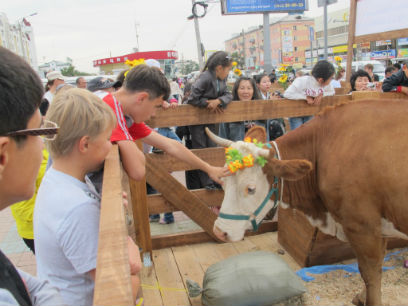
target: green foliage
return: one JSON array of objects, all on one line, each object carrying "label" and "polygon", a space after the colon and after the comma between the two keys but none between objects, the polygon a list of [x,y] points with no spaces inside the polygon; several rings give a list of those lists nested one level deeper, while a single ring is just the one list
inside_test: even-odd
[{"label": "green foliage", "polygon": [[182,66],[181,73],[184,75],[186,75],[192,72],[193,71],[198,71],[199,69],[199,64],[197,62],[190,60],[189,60]]},{"label": "green foliage", "polygon": [[72,65],[69,66],[69,67],[61,69],[61,72],[63,76],[86,76],[93,75],[88,73],[76,70],[74,66]]}]

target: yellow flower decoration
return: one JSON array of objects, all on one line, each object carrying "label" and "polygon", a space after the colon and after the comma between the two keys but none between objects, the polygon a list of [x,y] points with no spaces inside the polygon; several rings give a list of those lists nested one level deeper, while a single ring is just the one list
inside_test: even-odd
[{"label": "yellow flower decoration", "polygon": [[237,66],[238,64],[235,60],[233,63],[232,61],[232,66]]},{"label": "yellow flower decoration", "polygon": [[285,73],[284,75],[283,75],[279,78],[278,82],[283,83],[285,83],[287,81],[288,77]]},{"label": "yellow flower decoration", "polygon": [[252,154],[248,154],[250,155],[244,156],[242,160],[243,160],[244,167],[252,167],[254,164],[254,156],[253,158]]},{"label": "yellow flower decoration", "polygon": [[245,137],[244,139],[244,143],[245,142],[251,143],[252,141],[251,137]]},{"label": "yellow flower decoration", "polygon": [[287,69],[283,66],[279,68],[278,71],[283,72],[287,71],[285,70]]},{"label": "yellow flower decoration", "polygon": [[234,73],[239,76],[243,75],[242,74],[242,72],[239,68],[235,68],[237,69],[234,69]]},{"label": "yellow flower decoration", "polygon": [[335,56],[334,58],[336,62],[342,62],[342,58],[339,56]]},{"label": "yellow flower decoration", "polygon": [[125,64],[131,67],[124,73],[125,79],[127,75],[127,74],[130,70],[136,66],[146,63],[145,62],[143,58],[140,59],[136,59],[132,61],[128,60],[126,60]]}]

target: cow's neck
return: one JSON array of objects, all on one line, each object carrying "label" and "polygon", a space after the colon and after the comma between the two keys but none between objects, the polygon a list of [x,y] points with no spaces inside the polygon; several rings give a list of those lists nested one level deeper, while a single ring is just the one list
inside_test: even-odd
[{"label": "cow's neck", "polygon": [[279,138],[277,141],[282,160],[303,159],[310,161],[314,169],[303,178],[297,181],[284,181],[283,198],[283,202],[301,211],[307,215],[315,219],[325,219],[324,215],[326,210],[319,196],[318,187],[318,166],[317,154],[319,146],[319,131],[321,127],[320,118],[315,118],[314,120]]}]

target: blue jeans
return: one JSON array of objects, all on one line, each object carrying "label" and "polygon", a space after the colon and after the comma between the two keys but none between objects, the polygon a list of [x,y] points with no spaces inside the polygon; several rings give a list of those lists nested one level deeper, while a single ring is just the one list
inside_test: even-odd
[{"label": "blue jeans", "polygon": [[163,136],[168,138],[173,139],[179,142],[181,142],[180,138],[179,138],[171,128],[167,127],[161,127],[163,128],[158,128],[158,133]]},{"label": "blue jeans", "polygon": [[234,141],[239,141],[244,139],[245,133],[245,127],[244,122],[232,122],[230,123],[220,123],[219,130],[219,135],[220,137]]},{"label": "blue jeans", "polygon": [[302,117],[297,117],[289,118],[289,119],[291,130],[293,130],[299,127],[300,126],[313,118],[313,116],[306,116]]}]

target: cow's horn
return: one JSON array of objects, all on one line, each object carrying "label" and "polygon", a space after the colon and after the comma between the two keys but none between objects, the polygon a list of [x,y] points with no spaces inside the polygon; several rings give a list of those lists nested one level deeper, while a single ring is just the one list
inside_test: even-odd
[{"label": "cow's horn", "polygon": [[211,132],[209,128],[207,127],[206,126],[205,130],[209,138],[214,142],[219,145],[223,147],[229,147],[233,142],[233,141],[226,139],[220,137]]},{"label": "cow's horn", "polygon": [[269,150],[267,149],[259,149],[258,151],[258,155],[263,157],[268,158],[269,156]]}]

